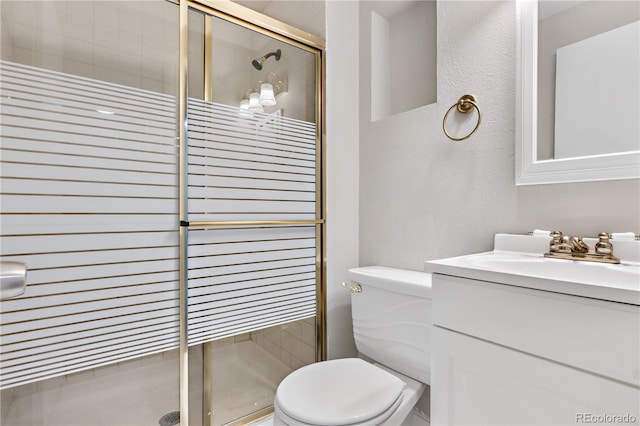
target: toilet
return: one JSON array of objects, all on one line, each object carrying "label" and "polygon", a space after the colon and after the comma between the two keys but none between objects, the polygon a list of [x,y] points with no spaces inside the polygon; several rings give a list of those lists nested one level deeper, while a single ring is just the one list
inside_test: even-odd
[{"label": "toilet", "polygon": [[274,404],[274,425],[301,426],[313,425],[332,426],[407,425],[415,406],[430,381],[431,274],[377,266],[350,269],[348,275],[353,287],[351,296],[354,340],[361,358],[336,359],[308,365],[293,372],[284,379],[277,388]]}]

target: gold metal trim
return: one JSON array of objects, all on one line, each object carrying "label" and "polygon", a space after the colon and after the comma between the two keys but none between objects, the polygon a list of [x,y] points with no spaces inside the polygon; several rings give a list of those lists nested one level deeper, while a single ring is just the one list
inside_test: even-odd
[{"label": "gold metal trim", "polygon": [[273,225],[310,225],[325,224],[325,219],[317,219],[313,220],[273,220],[251,221],[189,221],[189,227],[215,227],[238,226],[250,226]]},{"label": "gold metal trim", "polygon": [[303,46],[318,49],[324,49],[326,44],[324,40],[310,33],[304,31],[246,7],[228,0],[200,0],[196,1],[188,0],[189,6],[213,14],[226,20],[257,31],[263,33],[267,31],[297,42]]},{"label": "gold metal trim", "polygon": [[203,377],[203,387],[202,416],[204,426],[212,426],[213,404],[213,364],[212,366],[213,358],[213,341],[208,341],[203,344],[203,361],[202,365]]},{"label": "gold metal trim", "polygon": [[270,406],[259,410],[249,415],[237,420],[225,424],[225,426],[244,426],[266,417],[274,412],[274,407]]},{"label": "gold metal trim", "polygon": [[[188,30],[189,8],[187,1],[180,1],[179,8],[179,91],[178,114],[179,148],[179,215],[180,221],[187,220],[188,214],[187,202],[188,198],[187,178],[188,168],[187,136],[188,100]],[[187,266],[188,256],[188,229],[179,226],[180,235],[179,312],[179,398],[180,426],[189,426],[189,389],[188,334],[188,270]]]}]

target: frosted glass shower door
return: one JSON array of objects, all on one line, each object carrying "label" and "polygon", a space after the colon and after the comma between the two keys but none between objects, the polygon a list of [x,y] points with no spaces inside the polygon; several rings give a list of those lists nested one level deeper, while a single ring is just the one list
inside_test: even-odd
[{"label": "frosted glass shower door", "polygon": [[0,71],[1,155],[1,260],[25,262],[28,268],[26,293],[1,303],[0,363],[2,395],[0,423],[10,425],[110,425],[114,426],[151,425],[178,409],[179,372],[178,367],[178,180],[176,128],[178,49],[178,7],[174,3],[154,0],[146,1],[0,1],[2,40]]},{"label": "frosted glass shower door", "polygon": [[[276,386],[290,371],[317,360],[317,315],[321,282],[322,205],[320,134],[319,130],[319,52],[252,26],[230,22],[203,8],[200,36],[189,35],[190,51],[204,50],[204,63],[196,65],[199,74],[189,65],[188,138],[186,171],[188,218],[183,225],[188,231],[188,341],[191,353],[203,360],[200,367],[190,363],[190,377],[198,367],[203,375],[205,424],[222,425],[266,414],[272,407]],[[202,351],[193,350],[202,344]]]}]

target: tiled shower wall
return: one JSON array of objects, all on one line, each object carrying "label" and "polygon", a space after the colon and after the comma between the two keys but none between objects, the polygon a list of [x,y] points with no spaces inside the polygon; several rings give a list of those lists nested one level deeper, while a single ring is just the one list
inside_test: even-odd
[{"label": "tiled shower wall", "polygon": [[213,342],[214,348],[217,348],[250,340],[271,355],[282,362],[285,366],[293,370],[315,362],[316,358],[315,344],[316,340],[315,331],[315,317],[305,319],[267,328],[252,332],[217,340]]},{"label": "tiled shower wall", "polygon": [[[159,1],[2,1],[2,58],[14,62],[166,94],[177,94],[178,75],[177,60],[179,56],[178,8],[175,4]],[[201,37],[191,37],[190,43],[194,53],[189,60],[202,63],[203,41],[199,47],[194,45]],[[190,27],[193,34],[202,34],[204,29],[203,20],[191,19]],[[204,88],[196,86],[200,79],[191,79],[190,94],[200,94]],[[194,70],[202,67],[194,66]]]},{"label": "tiled shower wall", "polygon": [[270,327],[251,333],[251,340],[293,370],[315,362],[315,318],[308,318],[306,319],[285,324],[281,326]]}]

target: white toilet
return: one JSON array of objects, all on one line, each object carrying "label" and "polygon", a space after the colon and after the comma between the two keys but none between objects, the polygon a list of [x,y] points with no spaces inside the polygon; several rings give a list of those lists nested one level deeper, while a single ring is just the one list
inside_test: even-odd
[{"label": "white toilet", "polygon": [[430,380],[431,274],[376,266],[349,269],[349,276],[353,286],[361,286],[362,292],[352,292],[352,312],[354,337],[359,353],[376,363],[371,363],[358,358],[337,359],[308,365],[293,372],[282,381],[277,390],[274,405],[274,425],[301,426],[311,425],[336,426],[390,425],[397,426],[404,425]]}]

